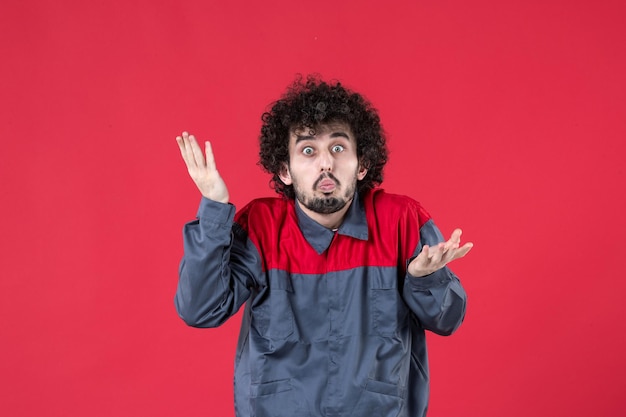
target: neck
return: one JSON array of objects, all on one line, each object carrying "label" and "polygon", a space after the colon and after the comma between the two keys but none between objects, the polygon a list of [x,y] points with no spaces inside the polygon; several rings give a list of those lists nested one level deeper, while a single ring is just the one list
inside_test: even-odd
[{"label": "neck", "polygon": [[331,230],[339,228],[343,221],[347,212],[352,204],[352,199],[345,204],[345,206],[338,211],[333,213],[325,214],[315,212],[309,209],[303,205],[296,199],[296,203],[302,210],[306,215],[321,225]]}]

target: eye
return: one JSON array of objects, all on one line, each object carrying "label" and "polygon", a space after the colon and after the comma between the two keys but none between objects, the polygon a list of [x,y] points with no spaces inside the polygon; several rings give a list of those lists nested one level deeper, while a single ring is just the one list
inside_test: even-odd
[{"label": "eye", "polygon": [[314,152],[313,148],[309,146],[306,147],[302,149],[302,153],[306,155],[312,155]]},{"label": "eye", "polygon": [[342,152],[344,151],[344,147],[341,145],[334,145],[331,149],[333,153],[337,153]]}]

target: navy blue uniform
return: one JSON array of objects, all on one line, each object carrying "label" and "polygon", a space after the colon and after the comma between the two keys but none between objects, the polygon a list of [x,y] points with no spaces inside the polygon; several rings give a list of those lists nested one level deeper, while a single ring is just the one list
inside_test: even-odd
[{"label": "navy blue uniform", "polygon": [[185,254],[180,266],[180,279],[175,301],[178,313],[188,325],[199,327],[218,327],[246,303],[236,357],[235,378],[235,407],[237,417],[388,417],[420,417],[426,414],[429,392],[425,329],[445,336],[453,333],[463,321],[466,305],[466,294],[457,277],[446,267],[428,276],[417,278],[407,273],[408,262],[420,252],[423,245],[435,245],[444,239],[427,212],[415,200],[376,189],[354,199],[338,231],[326,229],[308,217],[293,200],[270,198],[254,200],[235,215],[235,206],[202,199],[197,219],[184,227]]}]

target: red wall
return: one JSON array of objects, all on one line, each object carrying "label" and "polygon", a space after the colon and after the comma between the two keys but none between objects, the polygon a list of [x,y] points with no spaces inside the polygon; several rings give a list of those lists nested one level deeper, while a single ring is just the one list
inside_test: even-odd
[{"label": "red wall", "polygon": [[194,218],[199,195],[186,172],[173,137],[185,129],[213,142],[219,167],[230,188],[233,203],[241,205],[256,196],[271,195],[267,178],[256,165],[259,115],[298,73],[318,72],[363,92],[379,109],[390,138],[391,159],[384,184],[387,190],[412,195],[426,206],[446,235],[459,225],[476,246],[469,256],[453,265],[470,295],[466,323],[452,338],[429,337],[432,371],[431,416],[617,416],[626,414],[625,267],[622,241],[625,234],[626,43],[625,8],[623,1],[462,1],[202,1],[58,1],[14,0],[0,5],[0,134],[0,253],[0,410],[6,416],[232,416],[232,371],[239,316],[215,331],[190,329],[179,320],[173,307],[183,223]]}]

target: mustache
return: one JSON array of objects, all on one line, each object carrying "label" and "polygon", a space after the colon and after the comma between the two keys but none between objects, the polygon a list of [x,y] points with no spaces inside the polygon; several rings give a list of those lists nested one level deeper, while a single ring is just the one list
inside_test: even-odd
[{"label": "mustache", "polygon": [[335,182],[336,186],[340,186],[340,181],[331,173],[324,173],[320,175],[320,177],[313,183],[313,188],[316,189],[321,181],[325,179],[330,179]]}]

